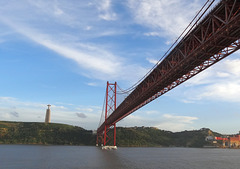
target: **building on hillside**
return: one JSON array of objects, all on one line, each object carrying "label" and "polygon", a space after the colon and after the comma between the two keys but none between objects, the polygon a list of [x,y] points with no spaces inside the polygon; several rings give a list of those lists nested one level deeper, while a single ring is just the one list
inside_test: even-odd
[{"label": "building on hillside", "polygon": [[235,135],[233,136],[229,136],[228,139],[223,141],[223,147],[226,148],[240,148],[240,135]]},{"label": "building on hillside", "polygon": [[229,137],[229,147],[235,148],[239,148],[240,146],[240,135],[236,135],[232,137]]},{"label": "building on hillside", "polygon": [[217,137],[214,136],[211,130],[208,131],[208,136],[205,137],[205,141],[209,142],[210,143],[217,144],[219,141],[220,145],[222,142],[222,147],[225,148],[240,148],[240,131],[238,135],[227,136]]},{"label": "building on hillside", "polygon": [[48,107],[47,111],[46,109],[45,123],[50,123],[50,117],[51,113],[50,106],[52,105],[47,105]]}]

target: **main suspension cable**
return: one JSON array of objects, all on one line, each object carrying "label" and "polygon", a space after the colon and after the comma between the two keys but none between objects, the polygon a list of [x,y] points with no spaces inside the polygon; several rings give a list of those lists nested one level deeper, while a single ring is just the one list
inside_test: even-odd
[{"label": "main suspension cable", "polygon": [[[104,111],[106,100],[106,93],[105,93],[103,106],[102,109],[102,111],[99,124],[98,127],[99,128],[102,124],[103,123],[102,120],[104,117]],[[105,119],[104,118],[104,120],[105,120]]]}]

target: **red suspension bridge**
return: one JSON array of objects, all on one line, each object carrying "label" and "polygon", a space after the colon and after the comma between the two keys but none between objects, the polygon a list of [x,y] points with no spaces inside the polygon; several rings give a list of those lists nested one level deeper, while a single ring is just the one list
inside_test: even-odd
[{"label": "red suspension bridge", "polygon": [[[125,117],[152,101],[177,86],[231,54],[238,50],[240,47],[240,0],[222,0],[213,8],[209,11],[210,6],[213,4],[214,1],[207,1],[189,25],[182,34],[155,66],[143,79],[130,88],[124,91],[117,91],[117,84],[107,82],[106,95],[102,117],[97,132],[97,144],[101,144],[104,146],[111,145],[116,146],[116,123]],[[117,105],[117,92],[128,94],[124,100]]]}]

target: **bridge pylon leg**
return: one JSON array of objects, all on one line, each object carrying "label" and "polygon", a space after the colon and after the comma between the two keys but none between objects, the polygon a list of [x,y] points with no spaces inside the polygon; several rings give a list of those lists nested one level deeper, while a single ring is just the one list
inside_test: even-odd
[{"label": "bridge pylon leg", "polygon": [[116,146],[116,122],[114,125],[114,146]]},{"label": "bridge pylon leg", "polygon": [[[108,124],[107,120],[108,118],[111,114],[116,108],[116,93],[117,83],[111,83],[107,82],[106,94],[105,111],[105,120],[104,122],[105,126],[104,130],[102,134],[103,147],[101,148],[106,149],[116,149],[116,123],[112,124]],[[98,135],[97,142],[99,142],[99,132]]]}]

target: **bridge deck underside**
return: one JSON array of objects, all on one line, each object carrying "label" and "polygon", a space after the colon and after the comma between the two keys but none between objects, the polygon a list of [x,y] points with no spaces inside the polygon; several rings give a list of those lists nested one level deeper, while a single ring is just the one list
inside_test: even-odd
[{"label": "bridge deck underside", "polygon": [[[240,34],[240,0],[223,0],[206,16],[202,20],[190,33],[183,38],[167,56],[134,90],[116,109],[107,119],[106,124],[110,126],[133,112],[148,103],[175,87],[220,60],[239,49],[240,43],[239,44]],[[104,122],[98,129],[98,133],[103,132],[105,124]]]}]

